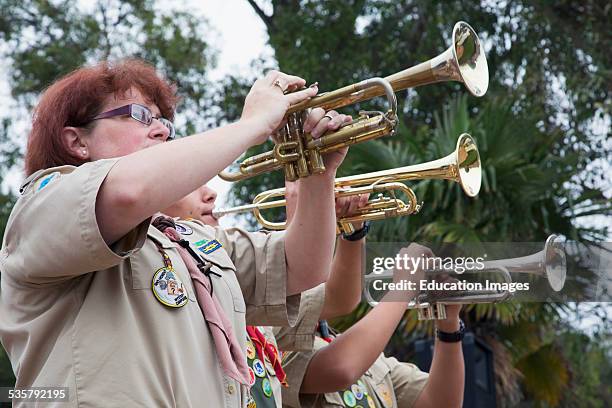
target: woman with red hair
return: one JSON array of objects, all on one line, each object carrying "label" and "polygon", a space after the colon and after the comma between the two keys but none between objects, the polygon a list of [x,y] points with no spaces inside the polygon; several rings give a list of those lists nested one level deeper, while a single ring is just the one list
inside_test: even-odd
[{"label": "woman with red hair", "polygon": [[[181,406],[239,407],[247,400],[248,374],[245,355],[246,324],[292,325],[296,318],[300,293],[328,279],[335,236],[333,180],[346,151],[326,155],[327,172],[298,181],[300,192],[294,222],[286,232],[249,233],[239,229],[212,228],[189,222],[178,224],[156,214],[211,179],[249,147],[261,143],[281,125],[288,107],[317,94],[316,86],[304,88],[305,80],[273,70],[255,82],[246,98],[241,118],[237,122],[193,136],[174,140],[173,120],[177,98],[173,87],[144,62],[129,60],[113,64],[105,62],[78,70],[58,80],[45,91],[35,111],[26,154],[26,178],[9,220],[0,254],[0,339],[9,355],[17,379],[16,388],[63,387],[68,406]],[[303,127],[316,138],[347,121],[347,116],[314,108]]]}]

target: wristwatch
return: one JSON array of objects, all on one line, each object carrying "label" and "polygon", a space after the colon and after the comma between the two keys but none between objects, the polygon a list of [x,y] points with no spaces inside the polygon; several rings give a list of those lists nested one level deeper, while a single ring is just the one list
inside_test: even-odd
[{"label": "wristwatch", "polygon": [[446,332],[436,329],[436,336],[440,341],[450,343],[459,342],[463,339],[465,332],[465,326],[462,320],[460,318],[459,322],[460,326],[458,331],[454,332]]},{"label": "wristwatch", "polygon": [[365,220],[362,228],[350,234],[342,233],[342,238],[348,241],[357,241],[362,239],[368,234],[370,227],[371,222],[369,220]]}]

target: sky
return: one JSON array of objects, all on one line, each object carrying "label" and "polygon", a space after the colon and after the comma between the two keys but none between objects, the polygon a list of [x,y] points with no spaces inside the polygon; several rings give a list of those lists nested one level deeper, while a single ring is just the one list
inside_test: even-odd
[{"label": "sky", "polygon": [[[207,0],[203,1],[193,1],[194,6],[199,7],[205,17],[209,20],[209,24],[218,31],[218,40],[212,44],[219,51],[217,68],[211,72],[211,79],[221,78],[228,73],[244,73],[249,72],[250,62],[263,55],[269,56],[273,54],[272,49],[267,45],[268,37],[265,25],[255,13],[246,0]],[[217,206],[222,207],[226,202],[231,183],[224,181],[216,177],[207,184],[218,192]],[[222,225],[229,225],[231,218],[225,217],[220,220]],[[238,30],[236,22],[240,22]]]}]

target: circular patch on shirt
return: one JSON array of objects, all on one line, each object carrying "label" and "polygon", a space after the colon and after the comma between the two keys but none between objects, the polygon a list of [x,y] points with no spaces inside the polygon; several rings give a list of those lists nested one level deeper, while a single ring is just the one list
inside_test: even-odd
[{"label": "circular patch on shirt", "polygon": [[175,227],[176,231],[183,235],[189,235],[193,234],[193,231],[191,227],[182,225],[183,224],[175,223]]},{"label": "circular patch on shirt", "polygon": [[270,361],[267,356],[266,356],[264,361],[266,369],[269,375],[274,376],[276,376],[276,373],[274,367]]},{"label": "circular patch on shirt", "polygon": [[363,399],[364,395],[362,388],[357,384],[353,384],[351,387],[351,391],[352,391],[356,399],[359,400]]},{"label": "circular patch on shirt", "polygon": [[265,396],[269,398],[272,394],[272,387],[270,382],[268,378],[264,378],[262,382],[262,389],[264,393]]},{"label": "circular patch on shirt", "polygon": [[360,379],[357,382],[357,383],[361,388],[366,395],[368,394],[367,389],[364,382]]},{"label": "circular patch on shirt", "polygon": [[382,397],[384,401],[387,406],[392,406],[393,402],[393,399],[391,393],[389,389],[386,385],[382,385],[379,390]]},{"label": "circular patch on shirt", "polygon": [[249,408],[256,408],[256,403],[253,397],[249,394],[246,407]]},{"label": "circular patch on shirt", "polygon": [[266,371],[264,367],[264,365],[259,359],[255,359],[253,362],[253,370],[256,376],[262,378],[266,376]]},{"label": "circular patch on shirt", "polygon": [[255,347],[251,341],[249,341],[251,340],[247,341],[247,348],[246,352],[248,360],[249,359],[254,359],[256,355],[256,351]]},{"label": "circular patch on shirt", "polygon": [[177,308],[184,306],[188,302],[188,298],[186,294],[186,289],[173,268],[162,267],[155,272],[152,279],[152,290],[157,300],[161,303],[167,306]]},{"label": "circular patch on shirt", "polygon": [[255,383],[256,379],[255,374],[252,368],[249,367],[248,369],[249,373],[249,386],[252,387]]},{"label": "circular patch on shirt", "polygon": [[376,408],[374,401],[370,395],[367,395],[367,399],[368,405],[369,408]]},{"label": "circular patch on shirt", "polygon": [[350,390],[346,390],[343,394],[343,400],[346,405],[351,408],[355,407],[356,403],[356,400],[354,395]]}]

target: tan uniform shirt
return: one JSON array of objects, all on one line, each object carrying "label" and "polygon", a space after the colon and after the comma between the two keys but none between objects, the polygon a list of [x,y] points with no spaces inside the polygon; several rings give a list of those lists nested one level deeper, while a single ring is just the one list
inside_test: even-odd
[{"label": "tan uniform shirt", "polygon": [[[314,346],[311,351],[289,352],[284,355],[283,364],[290,387],[282,389],[284,406],[295,408],[321,408],[344,407],[381,408],[404,408],[412,406],[425,386],[429,375],[421,371],[413,364],[399,362],[394,358],[388,358],[381,354],[375,362],[357,382],[347,389],[332,393],[318,394],[300,394],[299,392],[308,366],[315,353],[329,343],[314,335],[314,327],[309,323],[312,328],[311,334],[314,338]],[[316,288],[304,293],[301,306],[311,305],[315,308],[311,312],[306,308],[301,308],[296,329],[307,319],[319,318],[324,300],[325,293],[323,284]]]},{"label": "tan uniform shirt", "polygon": [[[70,402],[59,406],[84,407],[102,406],[125,407],[240,407],[246,403],[246,389],[222,374],[215,352],[213,341],[196,300],[190,276],[174,244],[146,221],[109,248],[101,237],[95,215],[95,201],[100,186],[117,159],[95,161],[78,167],[66,166],[42,171],[27,179],[22,195],[11,213],[0,255],[0,338],[9,356],[17,378],[16,387],[45,386],[69,387]],[[286,267],[283,233],[248,233],[238,229],[214,229],[197,222],[181,222],[183,237],[193,244],[217,239],[223,246],[207,254],[196,249],[200,255],[213,264],[212,271],[222,276],[210,275],[214,292],[232,323],[238,339],[246,349],[245,313],[249,324],[287,325],[295,322],[300,296],[286,297]],[[159,302],[152,292],[152,277],[164,262],[153,241],[160,243],[170,257],[177,276],[184,286],[189,300],[182,308],[171,308]]]}]

